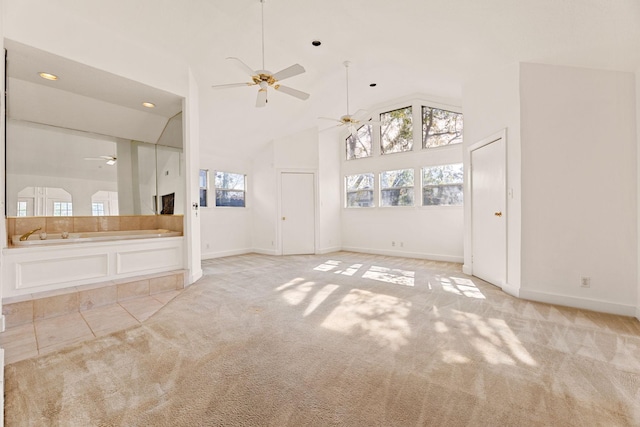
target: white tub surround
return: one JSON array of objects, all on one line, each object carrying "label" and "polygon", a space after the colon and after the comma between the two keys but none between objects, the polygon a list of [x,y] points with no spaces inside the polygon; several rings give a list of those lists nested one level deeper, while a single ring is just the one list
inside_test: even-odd
[{"label": "white tub surround", "polygon": [[[112,241],[89,240],[76,244],[46,244],[7,248],[3,249],[2,279],[3,283],[3,298],[61,289],[143,275],[183,269],[184,265],[184,236],[144,238],[139,236]],[[86,237],[86,239],[95,239],[98,237]],[[35,237],[39,243],[39,235]]]},{"label": "white tub surround", "polygon": [[16,247],[66,244],[73,243],[80,243],[106,241],[170,237],[181,236],[182,232],[163,229],[156,229],[154,230],[136,230],[114,231],[89,232],[67,233],[40,233],[36,232],[30,235],[26,240],[21,240],[21,235],[13,235],[11,239],[11,244]]}]

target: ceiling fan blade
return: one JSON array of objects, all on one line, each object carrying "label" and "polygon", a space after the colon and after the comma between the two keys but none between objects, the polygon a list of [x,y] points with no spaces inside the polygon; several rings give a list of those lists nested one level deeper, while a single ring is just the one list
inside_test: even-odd
[{"label": "ceiling fan blade", "polygon": [[298,64],[295,64],[278,72],[273,74],[273,78],[277,81],[279,81],[304,73],[305,71],[304,67]]},{"label": "ceiling fan blade", "polygon": [[299,99],[304,100],[308,99],[310,96],[309,94],[289,87],[280,85],[278,85],[274,86],[274,88],[279,91],[295,97]]},{"label": "ceiling fan blade", "polygon": [[337,126],[344,125],[344,122],[340,121],[342,120],[326,117],[318,117],[318,119],[329,120],[334,121],[339,123],[341,123]]},{"label": "ceiling fan blade", "polygon": [[256,107],[262,107],[266,106],[267,102],[267,90],[265,89],[260,89],[257,96],[256,103]]},{"label": "ceiling fan blade", "polygon": [[229,88],[236,87],[246,86],[250,86],[254,85],[254,83],[250,83],[246,82],[247,83],[235,83],[229,84],[213,85],[212,88],[215,89]]},{"label": "ceiling fan blade", "polygon": [[238,66],[244,70],[249,76],[254,77],[252,76],[256,76],[260,73],[258,73],[252,69],[240,59],[235,57],[227,57],[226,59],[230,60],[234,60]]}]

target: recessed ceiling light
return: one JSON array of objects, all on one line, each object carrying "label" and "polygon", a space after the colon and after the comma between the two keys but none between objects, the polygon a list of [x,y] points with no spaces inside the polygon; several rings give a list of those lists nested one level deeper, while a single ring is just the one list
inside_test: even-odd
[{"label": "recessed ceiling light", "polygon": [[41,78],[49,80],[54,80],[52,81],[58,80],[58,76],[56,76],[56,75],[44,72],[40,72],[38,73]]},{"label": "recessed ceiling light", "polygon": [[317,47],[321,45],[321,41],[317,40],[313,40],[312,43],[313,46]]},{"label": "recessed ceiling light", "polygon": [[144,102],[141,104],[145,107],[150,108],[154,108],[155,106],[156,105],[150,102]]},{"label": "recessed ceiling light", "polygon": [[370,83],[369,87],[370,86],[371,87],[375,87],[378,85],[375,83]]}]

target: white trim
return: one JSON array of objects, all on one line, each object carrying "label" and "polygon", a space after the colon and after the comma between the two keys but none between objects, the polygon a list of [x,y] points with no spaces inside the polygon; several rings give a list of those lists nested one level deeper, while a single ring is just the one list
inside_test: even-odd
[{"label": "white trim", "polygon": [[268,255],[277,256],[279,255],[276,249],[267,249],[253,248],[249,253],[255,253],[263,255]]},{"label": "white trim", "polygon": [[636,316],[635,316],[639,321],[640,319],[640,306],[639,306],[637,307],[636,308]]},{"label": "white trim", "polygon": [[519,297],[523,299],[551,304],[582,309],[625,316],[629,316],[633,317],[635,312],[636,316],[640,314],[635,306],[626,304],[615,303],[592,299],[569,296],[529,290],[521,288]]},{"label": "white trim", "polygon": [[322,248],[317,251],[317,254],[325,254],[337,252],[344,250],[341,247],[337,246],[335,247]]},{"label": "white trim", "polygon": [[255,251],[249,248],[241,249],[223,251],[211,252],[204,252],[200,255],[202,260],[207,259],[211,259],[225,257],[238,255],[242,255],[254,252]]},{"label": "white trim", "polygon": [[463,264],[462,270],[464,274],[470,275],[474,275],[473,274],[472,266],[468,264]]},{"label": "white trim", "polygon": [[520,286],[514,285],[509,284],[511,283],[504,283],[502,287],[502,290],[506,293],[517,298],[521,298],[520,291]]},{"label": "white trim", "polygon": [[509,184],[508,182],[507,129],[503,129],[470,145],[463,154],[468,167],[464,169],[465,178],[464,181],[464,188],[469,196],[465,198],[465,204],[468,204],[469,222],[470,226],[468,240],[469,238],[469,248],[471,255],[470,265],[466,268],[471,276],[473,272],[473,194],[472,171],[473,167],[472,160],[472,152],[490,144],[502,140],[504,144],[503,160],[504,170],[504,215],[505,219],[504,223],[505,239],[504,243],[505,247],[505,257],[504,261],[505,275],[503,283],[496,284],[504,290],[505,286],[510,290],[506,293],[517,292],[517,289],[509,286],[508,257],[509,249],[508,220],[509,216],[508,207],[508,192]]},{"label": "white trim", "polygon": [[314,254],[317,254],[319,250],[320,230],[319,220],[320,216],[319,204],[319,192],[318,171],[317,169],[295,168],[279,168],[276,170],[277,184],[277,201],[276,241],[277,241],[276,255],[283,255],[282,234],[282,227],[281,223],[282,213],[282,175],[286,173],[292,174],[296,173],[301,174],[312,174],[313,179],[314,195]]},{"label": "white trim", "polygon": [[431,254],[415,252],[411,252],[392,250],[381,250],[368,248],[352,247],[342,247],[343,251],[381,255],[399,257],[421,259],[449,262],[462,264],[463,261],[463,257],[459,256],[439,254]]}]

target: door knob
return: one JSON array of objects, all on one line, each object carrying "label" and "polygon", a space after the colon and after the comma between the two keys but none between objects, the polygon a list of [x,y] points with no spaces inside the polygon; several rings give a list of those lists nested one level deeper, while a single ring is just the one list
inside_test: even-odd
[{"label": "door knob", "polygon": [[495,212],[494,215],[498,217],[501,217],[502,216],[502,212],[498,211],[500,212]]},{"label": "door knob", "polygon": [[286,220],[286,217],[283,216],[282,219],[283,221]]}]

